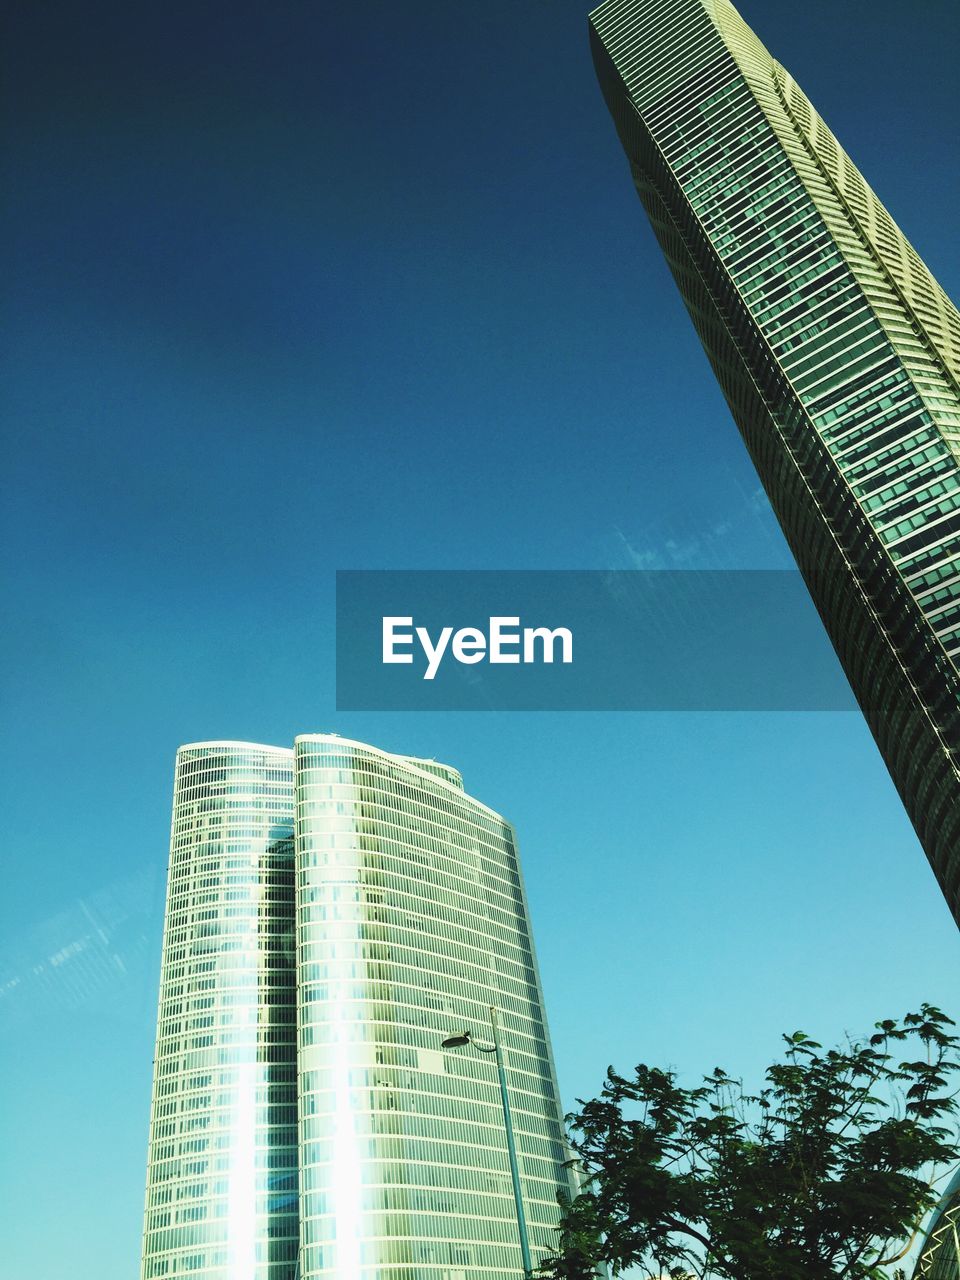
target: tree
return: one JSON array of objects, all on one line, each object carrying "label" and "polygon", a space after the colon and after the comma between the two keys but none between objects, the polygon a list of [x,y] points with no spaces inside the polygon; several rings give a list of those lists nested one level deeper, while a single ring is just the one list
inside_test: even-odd
[{"label": "tree", "polygon": [[554,1280],[594,1280],[599,1262],[608,1264],[615,1275],[632,1266],[646,1278],[758,1280],[888,1280],[936,1198],[935,1181],[958,1157],[957,1134],[946,1126],[956,1105],[948,1090],[958,1067],[953,1022],[935,1007],[924,1005],[919,1013],[878,1023],[869,1041],[826,1051],[801,1031],[787,1037],[784,1059],[767,1069],[765,1087],[753,1096],[718,1067],[698,1088],[681,1088],[675,1072],[639,1065],[630,1080],[610,1068],[601,1095],[568,1118],[585,1181],[581,1194],[565,1207],[556,1255],[542,1263],[541,1274]]}]

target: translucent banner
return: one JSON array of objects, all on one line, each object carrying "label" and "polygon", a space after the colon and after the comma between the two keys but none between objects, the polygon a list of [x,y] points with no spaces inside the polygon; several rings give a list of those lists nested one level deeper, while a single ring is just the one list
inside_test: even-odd
[{"label": "translucent banner", "polygon": [[852,695],[801,578],[796,571],[340,571],[337,575],[337,710],[513,710],[802,711],[855,709]]}]

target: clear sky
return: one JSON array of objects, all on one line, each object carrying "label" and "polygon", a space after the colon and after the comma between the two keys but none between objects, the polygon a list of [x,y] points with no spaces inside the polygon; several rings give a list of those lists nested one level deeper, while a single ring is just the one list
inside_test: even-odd
[{"label": "clear sky", "polygon": [[[457,765],[471,791],[517,824],[564,1102],[596,1092],[608,1062],[675,1064],[690,1079],[719,1063],[755,1083],[783,1033],[800,1027],[828,1042],[930,999],[957,1014],[960,940],[870,737],[857,714],[335,714],[332,577],[336,568],[778,568],[791,562],[642,212],[592,72],[584,6],[564,0],[328,5],[306,0],[131,4],[126,0],[16,0],[7,9],[5,268],[8,304],[3,512],[6,868],[0,911],[0,1095],[3,1099],[0,1274],[37,1280],[130,1280],[138,1263],[173,753],[181,741],[225,737],[289,744],[297,731],[328,730]],[[804,87],[950,294],[960,296],[955,80],[960,12],[953,0],[742,1],[742,13]]]}]

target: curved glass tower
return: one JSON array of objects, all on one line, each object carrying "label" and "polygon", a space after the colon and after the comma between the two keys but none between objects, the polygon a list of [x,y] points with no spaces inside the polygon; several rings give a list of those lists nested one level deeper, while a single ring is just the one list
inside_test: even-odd
[{"label": "curved glass tower", "polygon": [[188,1277],[192,1280],[293,1280],[298,1250],[293,825],[293,751],[244,743],[212,742],[184,746],[177,752],[148,1161],[142,1279]]},{"label": "curved glass tower", "polygon": [[956,1280],[960,1273],[960,1171],[951,1182],[932,1216],[913,1276],[913,1280]]},{"label": "curved glass tower", "polygon": [[384,753],[370,746],[329,736],[304,736],[296,741],[301,1214],[303,1280],[434,1280],[498,1280],[523,1273],[495,1064],[471,1047],[441,1052],[442,1038],[468,1030],[489,1039],[489,1006],[499,1010],[525,1209],[534,1259],[556,1247],[557,1189],[568,1187],[559,1103],[513,830],[500,816],[464,793],[459,773],[443,765]]},{"label": "curved glass tower", "polygon": [[591,14],[591,42],[600,83],[631,166],[635,185],[776,514],[950,907],[960,917],[960,316],[790,75],[771,57],[727,0],[608,0]]},{"label": "curved glass tower", "polygon": [[457,770],[328,735],[298,737],[294,751],[239,743],[196,743],[178,751],[151,1126],[142,1279],[253,1280],[498,1280],[522,1274],[520,1239],[496,1063],[470,1043],[444,1052],[441,1040],[467,1031],[489,1041],[491,1005],[497,1009],[519,1169],[519,1188],[534,1262],[556,1246],[557,1192],[570,1190],[561,1115],[514,836],[508,822],[465,793]]}]

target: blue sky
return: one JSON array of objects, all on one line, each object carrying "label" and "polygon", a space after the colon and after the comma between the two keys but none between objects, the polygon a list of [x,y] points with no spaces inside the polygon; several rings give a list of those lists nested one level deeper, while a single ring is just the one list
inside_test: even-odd
[{"label": "blue sky", "polygon": [[[958,934],[866,729],[857,714],[335,714],[332,577],[337,568],[784,568],[790,559],[646,222],[591,71],[584,8],[568,1],[339,6],[298,3],[21,3],[11,6],[6,44],[8,349],[3,558],[6,603],[4,797],[10,839],[0,935],[0,1026],[17,1047],[0,1061],[0,1092],[9,1100],[0,1189],[8,1225],[0,1255],[3,1274],[124,1280],[137,1271],[173,753],[179,742],[222,736],[288,744],[296,732],[330,730],[461,767],[469,789],[517,824],[564,1100],[595,1093],[608,1062],[674,1064],[690,1076],[720,1064],[755,1081],[785,1032],[800,1027],[828,1041],[930,999],[957,1013]],[[950,294],[960,297],[954,90],[960,11],[944,0],[905,10],[892,0],[742,0],[741,12],[804,87]]]}]

